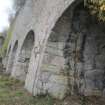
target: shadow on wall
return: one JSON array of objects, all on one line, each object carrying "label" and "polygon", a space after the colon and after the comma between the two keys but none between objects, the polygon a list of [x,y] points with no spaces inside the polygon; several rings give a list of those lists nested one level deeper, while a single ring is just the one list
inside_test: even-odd
[{"label": "shadow on wall", "polygon": [[11,54],[8,59],[8,62],[6,72],[7,74],[11,74],[13,67],[14,63],[17,50],[18,46],[18,41],[16,41],[11,53]]},{"label": "shadow on wall", "polygon": [[5,58],[4,56],[2,62],[3,66],[3,70],[5,73],[7,65],[9,57],[9,55],[11,50],[11,46],[10,44],[9,48],[6,53],[6,54]]},{"label": "shadow on wall", "polygon": [[57,22],[50,35],[47,43],[41,69],[40,76],[38,76],[38,80],[35,85],[36,85],[37,90],[40,91],[41,94],[46,92],[57,98],[60,98],[65,97],[66,94],[80,94],[88,96],[89,95],[102,96],[103,92],[105,91],[104,86],[105,88],[105,68],[104,64],[105,60],[105,32],[103,28],[104,26],[105,28],[105,23],[102,23],[98,21],[95,17],[90,15],[88,9],[84,7],[84,3],[81,3],[76,6],[72,12],[73,12],[73,16],[71,19],[71,8],[68,8],[63,14]]},{"label": "shadow on wall", "polygon": [[2,36],[0,36],[0,50],[2,48],[5,38]]}]

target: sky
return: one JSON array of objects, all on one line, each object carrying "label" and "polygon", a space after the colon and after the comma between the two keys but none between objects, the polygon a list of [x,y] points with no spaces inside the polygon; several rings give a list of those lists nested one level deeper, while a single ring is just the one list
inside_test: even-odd
[{"label": "sky", "polygon": [[9,27],[9,19],[8,19],[10,15],[11,12],[12,14],[13,10],[13,0],[0,0],[0,32],[1,32],[7,28]]}]

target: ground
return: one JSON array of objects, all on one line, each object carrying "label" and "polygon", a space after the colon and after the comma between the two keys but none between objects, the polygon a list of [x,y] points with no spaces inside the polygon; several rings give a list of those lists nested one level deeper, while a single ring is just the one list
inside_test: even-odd
[{"label": "ground", "polygon": [[0,74],[0,105],[53,105],[52,98],[48,96],[42,98],[41,96],[36,97],[32,97],[32,95],[26,92],[26,91],[23,87],[24,83],[23,83],[19,81],[4,75],[2,77]]},{"label": "ground", "polygon": [[94,97],[87,97],[89,98],[85,97],[86,98],[82,97],[72,96],[70,98],[70,96],[61,101],[62,100],[58,100],[54,99],[51,97],[47,95],[46,96],[42,96],[32,97],[32,95],[26,91],[23,87],[24,83],[9,77],[9,76],[4,75],[0,75],[0,105],[105,105],[105,102],[104,98]]}]

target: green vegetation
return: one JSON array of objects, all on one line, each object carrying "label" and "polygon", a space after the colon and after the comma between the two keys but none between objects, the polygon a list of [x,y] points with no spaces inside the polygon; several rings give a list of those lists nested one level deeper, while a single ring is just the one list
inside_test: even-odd
[{"label": "green vegetation", "polygon": [[84,0],[86,5],[90,10],[90,12],[92,15],[96,15],[97,16],[99,20],[104,21],[105,21],[105,0]]},{"label": "green vegetation", "polygon": [[2,47],[0,50],[0,57],[1,57],[5,56],[8,46],[8,45],[10,41],[12,36],[13,26],[13,24],[8,30],[8,32],[6,38]]},{"label": "green vegetation", "polygon": [[31,97],[33,96],[29,93],[27,93],[23,87],[24,83],[14,79],[4,75],[2,76],[0,76],[0,105],[54,105],[54,101],[51,97],[47,95],[43,97],[44,96]]},{"label": "green vegetation", "polygon": [[40,96],[33,97],[32,94],[28,93],[23,87],[24,87],[24,83],[19,81],[19,80],[14,79],[9,77],[10,76],[4,75],[0,75],[0,105],[105,105],[105,99],[101,97],[92,97],[76,96],[69,96],[67,97],[63,100],[57,100],[52,98],[52,97],[48,95],[42,96],[44,95]]}]

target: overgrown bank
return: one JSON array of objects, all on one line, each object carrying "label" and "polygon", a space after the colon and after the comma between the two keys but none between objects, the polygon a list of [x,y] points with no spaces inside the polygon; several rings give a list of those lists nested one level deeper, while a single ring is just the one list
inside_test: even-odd
[{"label": "overgrown bank", "polygon": [[52,98],[48,96],[42,97],[40,96],[36,97],[32,97],[32,95],[30,93],[26,92],[27,91],[23,88],[23,84],[25,84],[19,81],[4,75],[0,75],[0,105],[53,105],[53,100]]},{"label": "overgrown bank", "polygon": [[105,101],[104,98],[98,97],[85,97],[85,98],[82,96],[71,96],[67,97],[63,100],[61,100],[63,101],[54,99],[48,95],[44,96],[40,96],[34,97],[23,88],[23,85],[24,83],[9,77],[9,76],[4,75],[0,75],[0,105],[105,105]]}]

